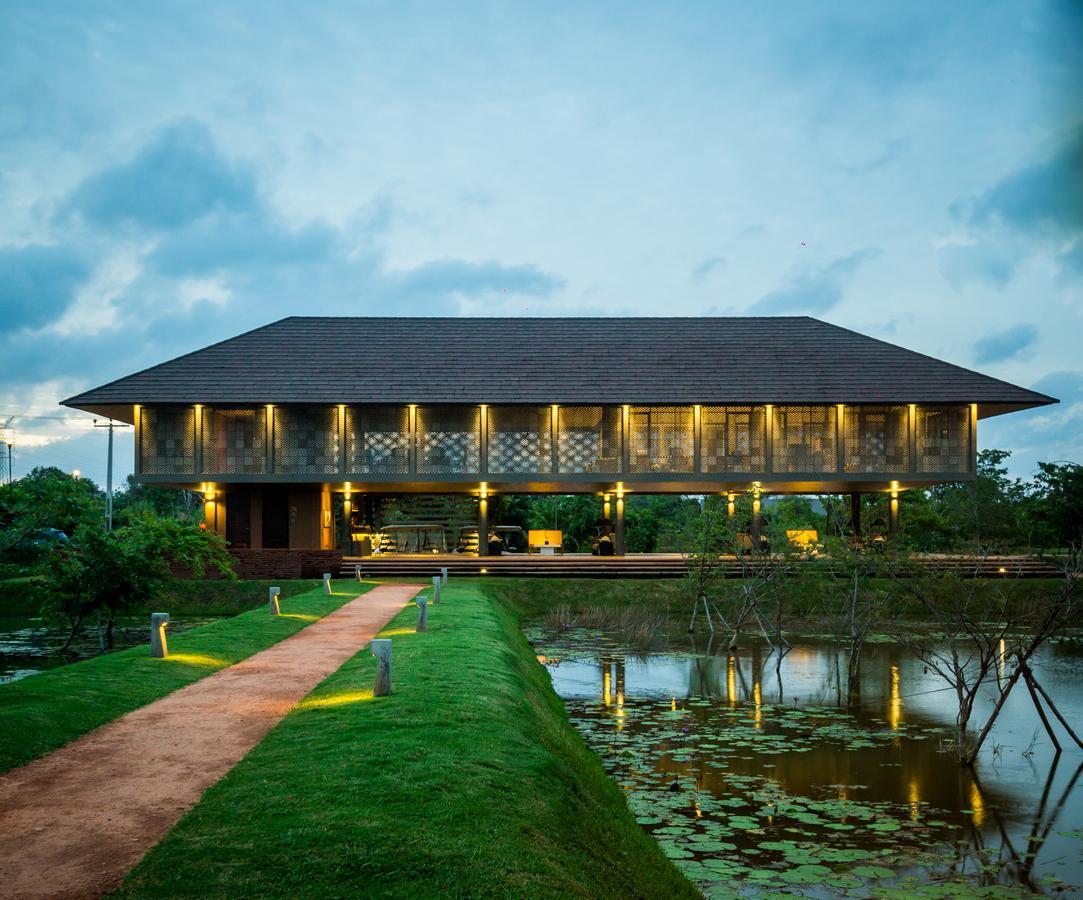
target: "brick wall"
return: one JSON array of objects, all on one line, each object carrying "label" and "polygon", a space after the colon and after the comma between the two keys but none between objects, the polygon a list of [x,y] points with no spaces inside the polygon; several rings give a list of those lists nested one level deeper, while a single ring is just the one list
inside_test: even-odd
[{"label": "brick wall", "polygon": [[[230,549],[235,573],[241,579],[308,578],[320,578],[325,571],[338,575],[343,555],[342,551],[330,551],[306,549]],[[192,578],[192,572],[183,567],[174,565],[172,571],[174,576],[180,578]],[[214,572],[208,572],[205,577],[210,578],[218,577]]]}]

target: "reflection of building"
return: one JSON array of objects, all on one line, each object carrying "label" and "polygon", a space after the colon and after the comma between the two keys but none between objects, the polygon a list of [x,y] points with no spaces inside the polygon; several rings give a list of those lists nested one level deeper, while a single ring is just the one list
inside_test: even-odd
[{"label": "reflection of building", "polygon": [[452,493],[476,496],[479,534],[487,534],[490,493],[591,493],[611,497],[615,553],[624,551],[624,497],[628,491],[712,495],[737,491],[890,493],[974,477],[977,420],[1052,402],[1051,398],[809,318],[501,319],[313,318],[294,316],[67,399],[64,404],[135,424],[135,480],[203,491],[208,525],[239,548],[331,551],[343,541],[352,508],[363,495]]},{"label": "reflection of building", "polygon": [[599,663],[602,673],[602,698],[605,705],[610,706],[615,705],[619,708],[623,708],[625,693],[625,659],[623,655],[613,656],[602,655],[599,659]]}]

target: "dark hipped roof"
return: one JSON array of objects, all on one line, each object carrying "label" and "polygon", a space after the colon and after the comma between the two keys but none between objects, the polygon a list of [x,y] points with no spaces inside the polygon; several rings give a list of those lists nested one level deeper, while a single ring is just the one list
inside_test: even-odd
[{"label": "dark hipped roof", "polygon": [[884,403],[979,403],[986,414],[1056,402],[1053,398],[809,317],[616,318],[369,318],[289,317],[64,400],[63,405],[98,411],[130,404],[371,403]]}]

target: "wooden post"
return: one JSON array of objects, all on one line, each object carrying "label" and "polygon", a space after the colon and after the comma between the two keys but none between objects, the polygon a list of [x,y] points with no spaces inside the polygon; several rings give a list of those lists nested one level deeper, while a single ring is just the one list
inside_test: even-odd
[{"label": "wooden post", "polygon": [[625,540],[625,500],[622,491],[618,491],[616,499],[616,513],[614,543],[614,554],[620,556],[624,556],[626,551]]},{"label": "wooden post", "polygon": [[441,595],[442,576],[432,576],[433,594],[433,603],[435,604],[440,603]]},{"label": "wooden post", "polygon": [[488,499],[486,490],[482,492],[479,498],[478,517],[478,553],[479,557],[484,557],[489,555],[488,543],[489,518]]},{"label": "wooden post", "polygon": [[377,670],[374,687],[374,696],[386,696],[392,694],[392,648],[390,639],[372,639],[371,644],[371,650],[377,661]]},{"label": "wooden post", "polygon": [[167,658],[168,652],[166,630],[171,614],[158,612],[151,615],[151,633],[150,638],[152,658]]},{"label": "wooden post", "polygon": [[324,593],[328,595],[332,594],[331,579],[331,573],[323,573],[323,581]]},{"label": "wooden post", "polygon": [[269,587],[269,611],[272,616],[276,616],[280,614],[279,596],[281,591],[280,587]]},{"label": "wooden post", "polygon": [[428,603],[427,598],[423,596],[419,596],[416,602],[419,609],[419,616],[416,627],[416,632],[420,633],[428,631]]}]

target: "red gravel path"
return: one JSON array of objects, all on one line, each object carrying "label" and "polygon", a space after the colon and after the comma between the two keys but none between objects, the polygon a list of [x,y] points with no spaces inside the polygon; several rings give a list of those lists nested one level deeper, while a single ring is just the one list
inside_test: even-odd
[{"label": "red gravel path", "polygon": [[415,585],[382,585],[359,597],[280,643],[135,711],[34,762],[0,776],[0,897],[12,898],[98,897],[114,888],[150,848],[302,698],[361,649],[421,588]]}]

